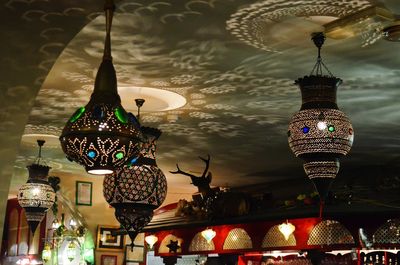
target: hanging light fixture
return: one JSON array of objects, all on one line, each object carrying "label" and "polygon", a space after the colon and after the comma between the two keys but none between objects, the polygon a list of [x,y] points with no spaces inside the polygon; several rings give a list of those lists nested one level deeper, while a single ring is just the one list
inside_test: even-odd
[{"label": "hanging light fixture", "polygon": [[61,145],[64,152],[69,160],[74,161],[84,166],[87,172],[91,174],[111,174],[117,168],[119,168],[133,159],[136,159],[140,151],[141,142],[143,139],[138,123],[133,115],[129,116],[122,106],[120,98],[117,91],[117,82],[115,70],[112,62],[111,51],[111,41],[110,36],[113,14],[115,7],[112,0],[106,0],[105,8],[106,20],[106,35],[103,59],[97,73],[93,92],[89,102],[86,106],[78,109],[67,122],[60,137]]},{"label": "hanging light fixture", "polygon": [[75,259],[76,253],[76,246],[74,242],[72,241],[71,240],[66,249],[66,255],[69,261],[71,262]]},{"label": "hanging light fixture", "polygon": [[289,240],[290,235],[295,231],[295,226],[291,223],[287,221],[278,226],[279,231],[282,233],[285,238],[286,241]]},{"label": "hanging light fixture", "polygon": [[[294,115],[289,125],[288,134],[288,138],[289,146],[296,156],[301,158],[305,161],[304,165],[304,169],[307,175],[312,181],[319,194],[322,203],[327,195],[331,185],[339,170],[339,158],[345,155],[350,151],[353,141],[354,134],[352,126],[348,118],[343,112],[339,110],[336,101],[336,91],[342,80],[332,75],[323,62],[320,53],[325,37],[323,33],[314,33],[312,39],[318,50],[318,54],[317,61],[310,75],[299,79],[295,82],[300,88],[302,96],[302,105],[300,111]],[[322,75],[323,67],[330,75]]]},{"label": "hanging light fixture", "polygon": [[209,228],[204,230],[201,233],[202,237],[206,239],[207,243],[211,243],[212,239],[216,236],[216,232],[212,229]]},{"label": "hanging light fixture", "polygon": [[147,244],[148,244],[150,249],[152,249],[154,245],[158,240],[158,237],[154,235],[149,235],[145,237],[145,240]]},{"label": "hanging light fixture", "polygon": [[48,182],[47,178],[50,167],[43,162],[41,156],[41,149],[45,142],[44,140],[37,140],[39,147],[39,152],[38,157],[33,164],[27,166],[29,173],[29,175],[27,183],[21,186],[18,193],[18,201],[21,207],[24,208],[27,221],[32,232],[33,235],[38,225],[43,219],[47,211],[55,203],[55,192]]},{"label": "hanging light fixture", "polygon": [[105,176],[103,184],[103,193],[106,200],[111,206],[115,208],[115,214],[116,218],[127,232],[133,242],[140,230],[150,222],[153,216],[153,210],[159,207],[165,199],[167,191],[167,184],[165,176],[162,171],[158,168],[155,157],[156,147],[156,140],[161,136],[161,131],[157,129],[148,127],[142,127],[142,131],[147,140],[143,145],[140,157],[130,166],[125,166],[117,170],[113,173]]}]

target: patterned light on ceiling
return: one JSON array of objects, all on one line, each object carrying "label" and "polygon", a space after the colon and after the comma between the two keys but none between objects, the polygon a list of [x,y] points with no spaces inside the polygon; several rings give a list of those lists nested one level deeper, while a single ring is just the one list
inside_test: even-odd
[{"label": "patterned light on ceiling", "polygon": [[35,232],[38,225],[43,219],[46,214],[47,210],[54,204],[55,200],[55,193],[53,189],[48,182],[47,178],[50,167],[44,164],[41,164],[41,149],[44,144],[44,141],[38,139],[39,151],[39,155],[36,161],[32,165],[27,166],[29,173],[29,177],[27,183],[21,186],[18,193],[18,201],[21,207],[24,208],[27,221],[33,234]]},{"label": "patterned light on ceiling", "polygon": [[146,136],[147,140],[143,145],[141,154],[137,161],[131,166],[126,166],[118,170],[114,173],[105,176],[103,186],[103,193],[106,200],[109,204],[115,208],[115,215],[120,224],[127,232],[133,242],[138,232],[151,221],[153,214],[153,210],[159,207],[165,199],[167,191],[167,184],[165,176],[162,171],[158,168],[155,158],[156,145],[156,141],[161,134],[161,130],[147,127],[142,127],[143,134]]},{"label": "patterned light on ceiling", "polygon": [[[345,155],[350,151],[353,141],[354,134],[352,126],[346,115],[338,109],[336,102],[336,94],[337,88],[342,82],[342,80],[332,75],[323,63],[320,55],[320,51],[326,37],[321,33],[315,33],[312,38],[318,49],[318,59],[310,75],[296,80],[296,83],[300,88],[302,96],[302,105],[300,111],[294,115],[289,125],[288,134],[289,146],[296,156],[301,158],[305,161],[304,165],[304,169],[307,175],[313,182],[323,202],[329,190],[331,184],[339,170],[339,158]],[[329,76],[322,74],[323,67],[329,72]]]},{"label": "patterned light on ceiling", "polygon": [[110,174],[117,168],[121,167],[133,159],[136,159],[140,151],[142,136],[136,119],[132,114],[128,114],[121,105],[121,100],[117,91],[117,83],[115,70],[112,62],[110,34],[113,12],[115,8],[112,0],[106,0],[105,8],[106,14],[106,37],[103,60],[98,70],[95,82],[94,90],[91,96],[89,103],[84,107],[79,108],[68,121],[63,130],[60,139],[62,148],[69,160],[74,161],[84,166],[87,172],[91,174]]}]

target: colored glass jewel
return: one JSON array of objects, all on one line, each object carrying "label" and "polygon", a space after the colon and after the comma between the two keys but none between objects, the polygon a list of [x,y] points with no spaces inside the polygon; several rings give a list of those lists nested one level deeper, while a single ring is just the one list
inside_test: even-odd
[{"label": "colored glass jewel", "polygon": [[117,159],[122,159],[124,157],[124,153],[122,152],[117,152],[115,156]]},{"label": "colored glass jewel", "polygon": [[130,166],[136,163],[138,159],[139,158],[133,158],[130,162]]},{"label": "colored glass jewel", "polygon": [[79,119],[83,114],[85,111],[85,107],[80,107],[80,108],[76,110],[76,111],[70,119],[70,123],[71,121],[72,123]]},{"label": "colored glass jewel", "polygon": [[88,157],[93,158],[95,158],[97,154],[95,151],[91,150],[88,152]]},{"label": "colored glass jewel", "polygon": [[128,118],[126,113],[122,108],[118,107],[115,110],[115,114],[117,118],[121,123],[126,124],[128,122]]},{"label": "colored glass jewel", "polygon": [[302,128],[302,132],[305,134],[309,132],[310,128],[306,126],[305,126]]},{"label": "colored glass jewel", "polygon": [[93,118],[97,119],[98,120],[102,120],[104,116],[104,113],[101,107],[102,106],[97,105],[99,106],[95,106],[93,112]]},{"label": "colored glass jewel", "polygon": [[334,132],[335,131],[335,127],[333,125],[329,125],[328,128],[329,132]]}]

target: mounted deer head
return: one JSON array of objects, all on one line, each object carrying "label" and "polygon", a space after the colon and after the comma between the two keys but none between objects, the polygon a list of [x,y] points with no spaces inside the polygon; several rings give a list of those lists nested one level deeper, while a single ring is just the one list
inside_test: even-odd
[{"label": "mounted deer head", "polygon": [[203,161],[205,162],[206,166],[201,176],[196,176],[192,174],[183,171],[179,168],[178,164],[176,164],[177,170],[175,171],[170,171],[170,173],[175,174],[181,174],[190,177],[192,181],[191,185],[192,184],[198,188],[198,192],[205,196],[211,193],[210,182],[211,184],[212,178],[212,173],[208,172],[210,160],[210,156],[209,154],[207,159],[200,157],[199,158]]}]

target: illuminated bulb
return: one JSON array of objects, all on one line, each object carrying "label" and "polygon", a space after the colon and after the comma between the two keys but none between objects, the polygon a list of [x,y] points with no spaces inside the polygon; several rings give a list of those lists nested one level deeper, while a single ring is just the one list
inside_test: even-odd
[{"label": "illuminated bulb", "polygon": [[210,243],[215,236],[216,236],[216,232],[214,230],[210,229],[206,229],[201,232],[201,235],[206,239],[207,243]]},{"label": "illuminated bulb", "polygon": [[158,237],[154,235],[148,235],[150,236],[146,236],[145,239],[146,243],[149,245],[150,249],[152,249],[154,245],[158,240]]},{"label": "illuminated bulb", "polygon": [[57,219],[55,219],[52,224],[52,229],[56,230],[57,229],[59,228],[61,224],[59,222]]},{"label": "illuminated bulb", "polygon": [[237,239],[238,239],[236,235],[233,235],[232,238],[233,241],[237,241]]},{"label": "illuminated bulb", "polygon": [[295,230],[295,226],[292,224],[288,222],[284,223],[283,223],[278,226],[279,231],[283,234],[286,240],[288,240],[290,236]]},{"label": "illuminated bulb", "polygon": [[73,219],[71,219],[69,223],[69,226],[72,228],[76,227],[77,224],[75,220]]},{"label": "illuminated bulb", "polygon": [[32,191],[33,195],[36,196],[40,193],[40,189],[38,188],[34,188]]},{"label": "illuminated bulb", "polygon": [[94,169],[92,170],[88,170],[88,173],[95,175],[99,175],[112,174],[113,172],[112,170],[106,169]]},{"label": "illuminated bulb", "polygon": [[327,126],[326,122],[322,121],[319,121],[317,124],[318,129],[320,130],[324,130],[328,127]]}]

